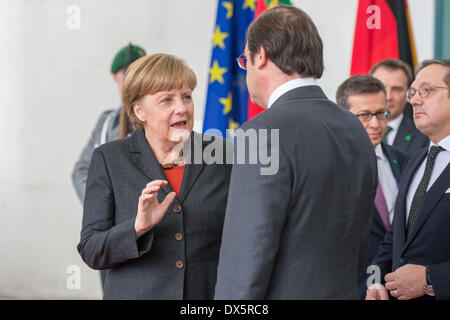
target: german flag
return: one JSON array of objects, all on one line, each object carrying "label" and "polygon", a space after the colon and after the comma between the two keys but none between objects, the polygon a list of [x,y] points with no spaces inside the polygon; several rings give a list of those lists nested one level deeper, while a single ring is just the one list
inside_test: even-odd
[{"label": "german flag", "polygon": [[359,74],[367,75],[371,67],[375,64],[383,60],[391,58],[399,59],[407,63],[414,69],[417,64],[417,58],[407,0],[359,0],[354,39],[351,69],[351,76]]}]

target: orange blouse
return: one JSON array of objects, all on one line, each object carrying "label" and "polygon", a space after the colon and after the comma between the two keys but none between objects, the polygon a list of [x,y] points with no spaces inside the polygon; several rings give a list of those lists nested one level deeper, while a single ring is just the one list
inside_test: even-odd
[{"label": "orange blouse", "polygon": [[170,169],[163,169],[163,171],[171,188],[176,192],[176,195],[178,198],[184,173],[185,166],[176,166]]}]

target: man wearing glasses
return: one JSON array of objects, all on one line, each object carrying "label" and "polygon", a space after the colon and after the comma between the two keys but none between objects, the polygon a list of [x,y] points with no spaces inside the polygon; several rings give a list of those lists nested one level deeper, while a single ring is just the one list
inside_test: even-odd
[{"label": "man wearing glasses", "polygon": [[[370,232],[368,253],[366,263],[366,268],[370,265],[377,252],[379,246],[383,240],[386,232],[390,229],[394,214],[394,206],[403,167],[407,157],[406,153],[381,141],[385,134],[390,112],[387,108],[386,90],[382,82],[373,77],[369,76],[358,75],[350,78],[343,82],[337,90],[336,99],[337,103],[357,116],[362,123],[370,138],[376,153],[378,170],[378,185],[374,203],[374,211],[372,215],[372,223]],[[365,299],[367,287],[367,280],[372,273],[370,269],[366,269],[365,275],[361,278],[359,286],[359,295],[361,299]]]},{"label": "man wearing glasses", "polygon": [[390,296],[402,300],[421,298],[450,299],[450,140],[450,60],[433,59],[424,61],[416,70],[416,78],[407,93],[408,101],[413,105],[415,126],[430,139],[430,144],[412,155],[405,166],[396,203],[393,224],[372,263],[380,268],[382,283],[370,286],[365,299],[387,300]]},{"label": "man wearing glasses", "polygon": [[418,130],[415,127],[412,117],[412,106],[407,102],[406,93],[413,80],[413,73],[410,66],[404,62],[398,59],[388,59],[380,62],[373,66],[369,74],[382,82],[386,88],[387,104],[387,108],[390,112],[390,116],[387,127],[386,134],[383,140],[386,143],[401,149],[409,155],[429,144],[429,139]]},{"label": "man wearing glasses", "polygon": [[[277,149],[279,156],[279,171],[273,175],[262,175],[263,159],[256,164],[241,164],[235,162],[233,166],[219,261],[215,299],[358,299],[358,274],[363,274],[366,260],[371,214],[377,183],[376,160],[373,147],[359,120],[353,115],[328,99],[315,81],[323,74],[323,44],[316,27],[309,16],[294,6],[278,6],[266,11],[255,20],[248,29],[245,51],[238,61],[247,71],[246,82],[252,101],[267,109],[240,128],[248,134],[265,130],[278,130],[278,139],[269,139],[269,144],[259,143],[251,149],[257,154],[267,154],[268,150]],[[235,149],[236,157],[240,150]]]}]

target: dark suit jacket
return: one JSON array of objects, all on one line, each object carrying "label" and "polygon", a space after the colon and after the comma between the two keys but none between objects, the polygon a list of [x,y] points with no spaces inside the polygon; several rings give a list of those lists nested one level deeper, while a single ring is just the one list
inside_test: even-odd
[{"label": "dark suit jacket", "polygon": [[[387,231],[376,207],[373,207],[372,221],[370,231],[369,243],[366,267],[366,271],[363,278],[361,279],[359,287],[359,293],[360,299],[365,299],[367,288],[367,279],[369,275],[367,272],[367,268],[371,263],[378,251],[379,246],[383,240]],[[404,165],[407,159],[407,154],[399,149],[384,143],[381,143],[381,147],[390,165],[392,173],[397,183],[397,187],[399,185]]]},{"label": "dark suit jacket", "polygon": [[393,146],[397,147],[405,152],[409,155],[422,148],[429,145],[429,141],[428,137],[424,135],[416,128],[414,123],[412,119],[405,115],[404,115],[393,143]]},{"label": "dark suit jacket", "polygon": [[[93,269],[108,269],[104,289],[104,299],[209,299],[213,298],[222,228],[225,211],[231,165],[209,164],[190,164],[186,165],[179,196],[171,205],[160,223],[136,241],[134,226],[138,204],[138,199],[147,183],[153,180],[165,179],[164,174],[152,152],[143,133],[136,131],[130,137],[104,144],[94,151],[89,172],[84,205],[83,226],[78,250],[83,260]],[[208,146],[210,142],[202,141],[202,135],[192,134],[191,142],[196,141],[201,148]],[[158,201],[162,201],[166,195],[172,191],[170,185],[165,185],[158,194]],[[182,240],[176,240],[175,233],[182,233]],[[181,261],[185,264],[179,269],[176,265],[177,261]],[[176,206],[181,206],[181,212],[177,212]],[[220,143],[225,143],[223,139],[217,138]]]},{"label": "dark suit jacket", "polygon": [[[279,129],[279,145],[276,138],[266,148],[279,153],[279,169],[276,175],[262,175],[260,169],[267,166],[260,162],[256,164],[233,164],[219,263],[215,299],[356,299],[358,295],[358,273],[364,271],[372,209],[377,183],[377,169],[374,149],[366,132],[360,122],[354,115],[327,99],[319,86],[305,86],[290,91],[281,96],[270,108],[246,123],[241,127],[249,133],[254,129]],[[260,152],[267,152],[263,142]]]},{"label": "dark suit jacket", "polygon": [[450,214],[450,194],[445,192],[450,186],[450,163],[426,193],[423,206],[415,225],[415,229],[409,239],[406,238],[406,199],[408,190],[414,174],[428,153],[428,146],[413,154],[408,160],[404,169],[396,202],[394,218],[392,228],[386,235],[372,264],[378,265],[381,269],[382,281],[387,273],[394,271],[400,267],[407,264],[430,265],[430,273],[437,299],[450,299]]}]

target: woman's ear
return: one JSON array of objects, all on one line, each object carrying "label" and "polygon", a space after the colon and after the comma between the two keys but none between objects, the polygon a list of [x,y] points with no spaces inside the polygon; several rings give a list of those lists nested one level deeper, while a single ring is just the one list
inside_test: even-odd
[{"label": "woman's ear", "polygon": [[146,118],[146,115],[143,107],[141,103],[137,102],[136,102],[134,103],[133,104],[133,110],[136,116],[141,122],[145,122]]}]

